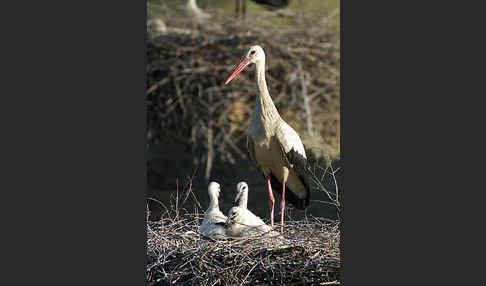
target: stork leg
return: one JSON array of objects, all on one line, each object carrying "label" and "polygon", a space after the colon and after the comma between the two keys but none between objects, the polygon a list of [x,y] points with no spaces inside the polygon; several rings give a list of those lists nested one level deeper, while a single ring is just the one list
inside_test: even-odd
[{"label": "stork leg", "polygon": [[269,204],[271,211],[270,217],[271,219],[271,226],[273,230],[274,224],[274,204],[275,200],[273,194],[272,188],[271,187],[270,178],[267,176],[265,176],[266,178],[268,189],[269,200]]},{"label": "stork leg", "polygon": [[240,5],[240,0],[236,0],[235,3],[236,1],[235,6],[235,13],[236,17],[239,17]]},{"label": "stork leg", "polygon": [[197,25],[194,21],[193,24],[193,28],[192,35],[191,35],[193,40],[194,40],[196,35]]},{"label": "stork leg", "polygon": [[285,200],[285,180],[284,178],[282,186],[283,185],[281,201],[281,234],[283,234],[284,218]]},{"label": "stork leg", "polygon": [[246,17],[246,0],[243,0],[243,5],[242,9],[243,15],[242,14],[244,20]]}]

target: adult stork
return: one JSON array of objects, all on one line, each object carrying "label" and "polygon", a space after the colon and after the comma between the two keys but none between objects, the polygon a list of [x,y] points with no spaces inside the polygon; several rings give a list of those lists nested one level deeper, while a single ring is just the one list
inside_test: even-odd
[{"label": "adult stork", "polygon": [[220,185],[216,182],[211,182],[208,187],[209,203],[208,209],[206,210],[203,221],[200,227],[200,233],[206,236],[213,237],[223,237],[226,235],[225,226],[225,222],[227,221],[227,217],[220,211],[218,201],[219,196],[220,192]]},{"label": "adult stork", "polygon": [[[270,10],[274,10],[284,8],[288,6],[289,4],[289,0],[251,0],[254,2],[263,6],[265,9]],[[235,0],[235,11],[236,15],[239,15],[241,10],[243,17],[246,15],[246,4],[247,0]]]},{"label": "adult stork", "polygon": [[187,0],[186,5],[186,12],[188,16],[190,16],[193,23],[193,28],[194,32],[196,30],[196,26],[197,24],[201,24],[206,20],[212,17],[211,16],[211,15],[207,13],[200,9],[197,5],[196,0]]},{"label": "adult stork", "polygon": [[278,233],[273,232],[270,226],[266,225],[264,221],[259,217],[252,213],[247,207],[248,197],[248,193],[249,189],[246,182],[241,182],[237,184],[237,194],[234,202],[235,206],[230,209],[228,214],[227,225],[227,234],[230,236],[249,236],[259,234],[267,234],[278,235]]},{"label": "adult stork", "polygon": [[281,118],[269,94],[265,78],[265,54],[261,46],[255,45],[245,50],[243,59],[226,81],[225,86],[243,70],[251,64],[256,64],[256,81],[257,85],[256,102],[247,133],[247,147],[250,160],[257,169],[262,172],[267,184],[269,197],[271,225],[273,229],[274,198],[272,188],[277,190],[281,197],[281,233],[283,234],[284,211],[286,198],[298,209],[303,210],[309,205],[310,193],[310,188],[307,170],[307,160],[303,143],[296,131]]}]

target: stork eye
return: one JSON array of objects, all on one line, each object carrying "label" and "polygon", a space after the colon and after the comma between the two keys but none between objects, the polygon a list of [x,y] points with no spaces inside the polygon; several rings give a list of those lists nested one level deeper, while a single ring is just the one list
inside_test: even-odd
[{"label": "stork eye", "polygon": [[254,53],[257,51],[253,50],[250,52],[250,55],[256,54]]}]

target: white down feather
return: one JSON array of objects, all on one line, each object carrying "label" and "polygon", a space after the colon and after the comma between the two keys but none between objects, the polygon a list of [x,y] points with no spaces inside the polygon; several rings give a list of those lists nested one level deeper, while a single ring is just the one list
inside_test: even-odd
[{"label": "white down feather", "polygon": [[215,182],[211,182],[208,188],[209,200],[210,198],[209,206],[205,213],[203,221],[200,227],[200,233],[203,235],[213,237],[224,237],[226,234],[225,228],[223,224],[227,221],[227,217],[221,212],[219,208],[218,199],[220,191],[220,185]]},{"label": "white down feather", "polygon": [[227,224],[227,235],[237,237],[250,236],[260,234],[267,234],[278,235],[278,233],[272,231],[271,227],[265,224],[265,222],[260,218],[247,209],[248,193],[248,185],[244,182],[240,182],[237,186],[237,195],[234,202],[238,201],[238,206],[233,207],[229,210]]}]

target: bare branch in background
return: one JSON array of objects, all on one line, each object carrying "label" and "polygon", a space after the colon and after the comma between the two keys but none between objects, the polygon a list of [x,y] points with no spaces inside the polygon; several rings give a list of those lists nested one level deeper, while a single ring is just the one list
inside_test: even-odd
[{"label": "bare branch in background", "polygon": [[300,59],[297,63],[299,76],[302,90],[301,91],[302,96],[303,98],[305,114],[307,125],[307,130],[309,134],[312,138],[313,135],[312,126],[312,115],[310,106],[310,102],[307,90],[307,87],[309,80],[305,78],[310,76],[303,71],[301,60],[300,62]]},{"label": "bare branch in background", "polygon": [[208,113],[209,121],[208,119],[207,138],[207,150],[206,169],[205,174],[206,184],[208,184],[211,173],[212,165],[214,154],[213,132],[213,108],[212,104],[213,102],[212,98],[212,93],[209,93],[209,108]]}]

